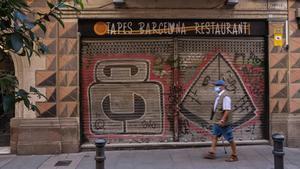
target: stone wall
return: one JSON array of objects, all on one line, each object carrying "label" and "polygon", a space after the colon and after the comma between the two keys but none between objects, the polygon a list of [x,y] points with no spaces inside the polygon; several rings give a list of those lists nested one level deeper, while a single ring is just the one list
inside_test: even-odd
[{"label": "stone wall", "polygon": [[[71,152],[79,152],[81,127],[80,111],[79,68],[79,51],[78,18],[176,18],[227,19],[231,18],[254,19],[263,19],[269,22],[268,52],[269,76],[269,103],[270,133],[275,132],[281,132],[285,134],[287,138],[287,145],[294,147],[299,145],[299,131],[295,130],[299,124],[300,97],[298,92],[300,88],[298,75],[300,72],[300,56],[297,44],[299,43],[298,37],[299,33],[295,19],[295,10],[300,4],[290,0],[288,5],[286,0],[240,0],[238,5],[233,8],[227,6],[223,6],[225,0],[206,0],[206,2],[195,0],[190,0],[182,5],[182,1],[178,0],[169,3],[168,1],[130,0],[126,0],[126,4],[125,8],[116,8],[111,0],[89,0],[84,11],[78,14],[68,10],[64,11],[64,16],[65,28],[59,26],[57,22],[52,22],[47,25],[48,32],[44,35],[40,30],[36,30],[43,40],[49,49],[49,53],[36,60],[30,67],[18,58],[13,58],[15,64],[17,75],[20,80],[20,87],[26,88],[30,85],[36,86],[48,97],[48,101],[40,100],[36,100],[41,113],[27,111],[22,105],[18,105],[16,116],[11,122],[11,147],[13,153],[24,154],[37,154]],[[287,5],[289,8],[289,30],[290,37],[289,42],[289,50],[283,47],[274,47],[273,36],[275,27],[282,27],[285,32],[285,21],[287,18]],[[30,0],[30,5],[38,10],[44,10],[46,5],[45,0]],[[284,43],[286,38],[283,31],[284,39]]]},{"label": "stone wall", "polygon": [[[55,21],[52,21],[46,25],[47,31],[45,35],[38,27],[35,31],[48,47],[48,53],[40,57],[34,56],[30,66],[23,58],[13,57],[16,69],[16,75],[20,82],[20,88],[29,89],[30,86],[35,86],[47,96],[48,100],[40,100],[34,99],[41,113],[29,111],[22,105],[17,105],[16,113],[16,117],[11,120],[11,147],[12,153],[23,154],[40,154],[51,153],[74,152],[78,152],[80,144],[80,136],[79,117],[78,108],[79,108],[78,76],[77,72],[78,66],[78,44],[77,25],[76,20],[64,20],[65,24],[64,28]],[[30,6],[35,10],[40,11],[45,11],[47,5],[45,0],[34,0],[28,1]]]},{"label": "stone wall", "polygon": [[289,37],[290,35],[289,44],[289,69],[290,75],[289,82],[290,86],[289,90],[290,106],[290,113],[288,119],[288,140],[287,142],[288,146],[293,147],[299,147],[300,145],[300,89],[300,32],[298,24],[295,16],[297,7],[298,8],[300,8],[300,2],[298,1],[293,0],[289,0]]}]

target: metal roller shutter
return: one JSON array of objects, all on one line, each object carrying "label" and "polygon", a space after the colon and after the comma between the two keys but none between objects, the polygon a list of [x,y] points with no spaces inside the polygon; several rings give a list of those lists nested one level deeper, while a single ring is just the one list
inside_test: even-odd
[{"label": "metal roller shutter", "polygon": [[184,91],[180,105],[181,109],[180,128],[180,141],[205,141],[209,140],[211,125],[209,120],[214,101],[215,93],[212,91],[214,82],[219,79],[224,79],[226,83],[226,89],[230,93],[232,101],[233,125],[235,129],[235,137],[240,140],[246,140],[265,139],[268,131],[268,126],[266,100],[266,76],[267,72],[265,71],[267,62],[265,52],[265,42],[263,38],[213,38],[207,39],[204,38],[200,39],[178,39],[179,49],[178,55],[180,59],[180,80],[183,86]]},{"label": "metal roller shutter", "polygon": [[81,108],[84,136],[90,141],[97,137],[105,138],[112,142],[144,142],[155,141],[159,142],[172,141],[173,135],[170,125],[169,104],[169,90],[173,83],[171,67],[162,67],[161,63],[174,55],[173,39],[119,40],[121,39],[111,40],[90,40],[86,39],[82,41],[81,60],[81,76],[82,110]]},{"label": "metal roller shutter", "polygon": [[123,39],[104,39],[100,40],[88,39],[83,39],[81,43],[81,107],[83,134],[87,140],[91,141],[98,137],[105,138],[112,142],[159,142],[182,141],[207,141],[211,135],[209,118],[214,98],[213,82],[218,79],[223,79],[227,82],[226,89],[230,92],[232,99],[232,111],[234,119],[235,137],[241,140],[249,140],[266,139],[268,134],[268,123],[266,94],[267,95],[266,79],[267,74],[266,70],[267,62],[265,52],[265,40],[261,38],[203,38],[199,39],[189,38],[165,38]]}]

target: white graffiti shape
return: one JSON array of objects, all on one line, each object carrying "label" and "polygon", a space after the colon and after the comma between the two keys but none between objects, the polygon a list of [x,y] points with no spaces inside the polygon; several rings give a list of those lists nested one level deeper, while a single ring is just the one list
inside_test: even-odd
[{"label": "white graffiti shape", "polygon": [[[219,53],[204,67],[184,97],[180,105],[181,112],[185,117],[193,122],[199,126],[206,129],[210,129],[210,117],[215,96],[215,94],[212,90],[213,88],[213,84],[216,80],[221,79],[225,80],[226,84],[226,88],[231,96],[232,102],[233,126],[236,127],[241,125],[257,115],[255,113],[256,109],[253,102],[247,92],[240,78],[232,66],[227,62],[223,56]],[[197,91],[197,95],[194,94],[193,91]]]},{"label": "white graffiti shape", "polygon": [[[163,130],[163,120],[162,85],[157,82],[148,81],[149,65],[145,60],[122,60],[108,60],[99,62],[95,67],[94,78],[94,83],[90,85],[88,93],[89,97],[89,106],[91,130],[94,134],[155,134],[161,134]],[[150,127],[147,122],[151,122]]]}]

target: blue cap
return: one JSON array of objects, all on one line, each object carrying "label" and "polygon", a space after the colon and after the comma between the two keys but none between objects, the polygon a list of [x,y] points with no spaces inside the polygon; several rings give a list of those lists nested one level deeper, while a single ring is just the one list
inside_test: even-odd
[{"label": "blue cap", "polygon": [[225,85],[225,81],[223,80],[218,80],[213,84],[216,86],[224,86]]}]

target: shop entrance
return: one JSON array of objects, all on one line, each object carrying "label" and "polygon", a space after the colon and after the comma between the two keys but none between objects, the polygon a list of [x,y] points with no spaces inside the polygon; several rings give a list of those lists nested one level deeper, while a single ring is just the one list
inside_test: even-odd
[{"label": "shop entrance", "polygon": [[[15,111],[9,112],[4,112],[3,108],[4,100],[4,93],[1,91],[5,90],[0,88],[0,105],[1,103],[0,110],[0,146],[9,146],[10,144],[10,122],[11,118],[13,118],[15,113],[13,112]],[[6,58],[0,61],[0,76],[2,76],[5,74],[9,74],[14,75],[14,66],[13,62],[10,58]]]},{"label": "shop entrance", "polygon": [[225,38],[210,37],[205,38],[179,37],[150,37],[148,38],[111,38],[107,39],[91,38],[82,38],[81,45],[81,69],[80,74],[81,96],[81,121],[83,129],[84,141],[91,141],[97,138],[105,138],[112,142],[125,142],[130,143],[135,142],[208,141],[211,136],[209,119],[214,97],[212,82],[223,78],[226,82],[226,87],[232,98],[232,109],[236,139],[243,140],[255,140],[268,139],[267,81],[267,60],[265,39],[257,37],[245,37]]}]

